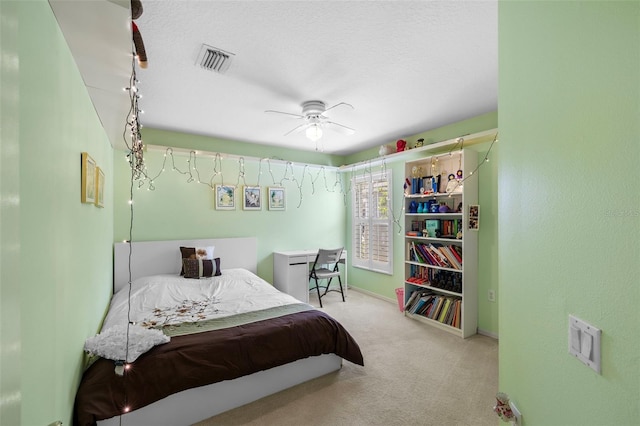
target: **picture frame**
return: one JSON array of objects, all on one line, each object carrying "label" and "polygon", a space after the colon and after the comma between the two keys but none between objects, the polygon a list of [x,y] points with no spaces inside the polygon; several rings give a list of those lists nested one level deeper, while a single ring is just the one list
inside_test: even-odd
[{"label": "picture frame", "polygon": [[469,227],[467,227],[471,230],[479,230],[479,205],[469,205]]},{"label": "picture frame", "polygon": [[105,181],[105,175],[103,170],[97,165],[95,175],[95,183],[96,187],[95,192],[96,195],[95,200],[95,206],[100,208],[104,208],[104,203]]},{"label": "picture frame", "polygon": [[96,170],[97,166],[95,160],[86,152],[81,152],[81,202],[84,203],[95,204],[96,198]]},{"label": "picture frame", "polygon": [[244,186],[243,191],[243,210],[261,210],[261,203],[262,199],[261,194],[261,186]]},{"label": "picture frame", "polygon": [[229,185],[216,184],[214,194],[215,192],[215,210],[236,210],[235,199],[235,186]]},{"label": "picture frame", "polygon": [[421,184],[421,193],[426,194],[432,193],[436,193],[440,192],[440,188],[441,176],[437,175],[433,176],[429,175],[430,176],[423,176]]},{"label": "picture frame", "polygon": [[268,206],[269,210],[278,211],[283,211],[286,209],[285,194],[285,187],[268,187]]}]

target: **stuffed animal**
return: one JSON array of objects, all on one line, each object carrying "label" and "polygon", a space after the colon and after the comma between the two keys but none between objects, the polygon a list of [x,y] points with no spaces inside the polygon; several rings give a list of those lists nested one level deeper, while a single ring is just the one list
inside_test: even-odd
[{"label": "stuffed animal", "polygon": [[496,406],[494,406],[494,412],[505,422],[510,422],[513,418],[513,413],[510,407],[509,401],[509,397],[504,393],[498,392],[496,396]]},{"label": "stuffed animal", "polygon": [[406,144],[407,144],[405,140],[398,140],[396,143],[396,152],[401,152],[405,150],[406,148]]}]

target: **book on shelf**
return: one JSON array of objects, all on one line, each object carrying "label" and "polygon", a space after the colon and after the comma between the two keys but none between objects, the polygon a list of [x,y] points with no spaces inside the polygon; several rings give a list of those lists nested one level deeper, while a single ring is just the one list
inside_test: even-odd
[{"label": "book on shelf", "polygon": [[450,248],[453,254],[459,262],[461,265],[463,260],[462,257],[462,248],[458,246],[452,245]]},{"label": "book on shelf", "polygon": [[[461,219],[428,219],[424,221],[424,229],[427,231],[424,236],[432,238],[457,239],[458,232],[462,229],[461,224]],[[413,222],[412,224],[412,230],[413,228]]]},{"label": "book on shelf", "polygon": [[438,263],[438,266],[447,267],[451,267],[446,259],[439,249],[441,246],[441,244],[429,244],[428,248]]},{"label": "book on shelf", "polygon": [[413,291],[415,292],[412,292],[409,298],[405,304],[404,308],[405,312],[409,306],[413,306],[411,305],[413,304],[415,299],[417,298],[420,293],[417,291]]},{"label": "book on shelf", "polygon": [[413,290],[405,306],[405,311],[411,314],[425,317],[433,320],[460,329],[462,300],[456,297],[441,295],[428,291]]},{"label": "book on shelf", "polygon": [[448,312],[450,304],[451,304],[451,300],[450,298],[446,298],[443,303],[441,310],[437,318],[438,321],[443,323],[445,322],[444,320]]},{"label": "book on shelf", "polygon": [[437,302],[434,302],[434,306],[433,307],[428,313],[427,317],[431,319],[437,318],[439,314],[442,307],[442,305],[444,301],[444,297],[438,295]]},{"label": "book on shelf", "polygon": [[420,298],[420,305],[416,308],[415,313],[415,314],[422,315],[429,307],[433,302],[433,295],[428,295]]},{"label": "book on shelf", "polygon": [[452,268],[459,270],[463,269],[461,264],[457,259],[452,252],[452,250],[451,246],[440,246],[438,248],[442,254],[446,257]]}]

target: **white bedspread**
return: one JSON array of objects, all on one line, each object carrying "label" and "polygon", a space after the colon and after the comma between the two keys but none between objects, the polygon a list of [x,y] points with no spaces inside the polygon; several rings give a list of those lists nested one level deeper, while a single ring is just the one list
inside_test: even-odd
[{"label": "white bedspread", "polygon": [[[174,275],[158,275],[139,278],[131,284],[130,321],[147,327],[205,320],[293,304],[300,304],[300,301],[287,294],[281,292],[259,277],[247,270],[241,269],[222,270],[222,276],[199,279],[189,279]],[[129,286],[126,286],[113,296],[109,310],[103,325],[102,330],[118,325],[127,325]]]}]

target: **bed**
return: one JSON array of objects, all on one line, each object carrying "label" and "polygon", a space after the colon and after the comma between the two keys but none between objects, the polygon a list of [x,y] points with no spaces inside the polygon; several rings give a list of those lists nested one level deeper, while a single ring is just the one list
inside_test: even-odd
[{"label": "bed", "polygon": [[[254,237],[217,239],[140,242],[131,244],[131,292],[129,288],[129,243],[117,243],[114,248],[114,294],[102,330],[114,329],[130,320],[135,326],[161,330],[171,339],[141,354],[122,377],[115,373],[115,361],[99,357],[85,370],[77,393],[74,410],[74,425],[188,425],[311,379],[340,369],[343,359],[363,366],[363,358],[357,343],[339,323],[324,312],[280,292],[256,275],[257,243]],[[214,247],[213,258],[219,258],[221,275],[209,278],[193,279],[181,277],[182,259],[180,247]]]}]

